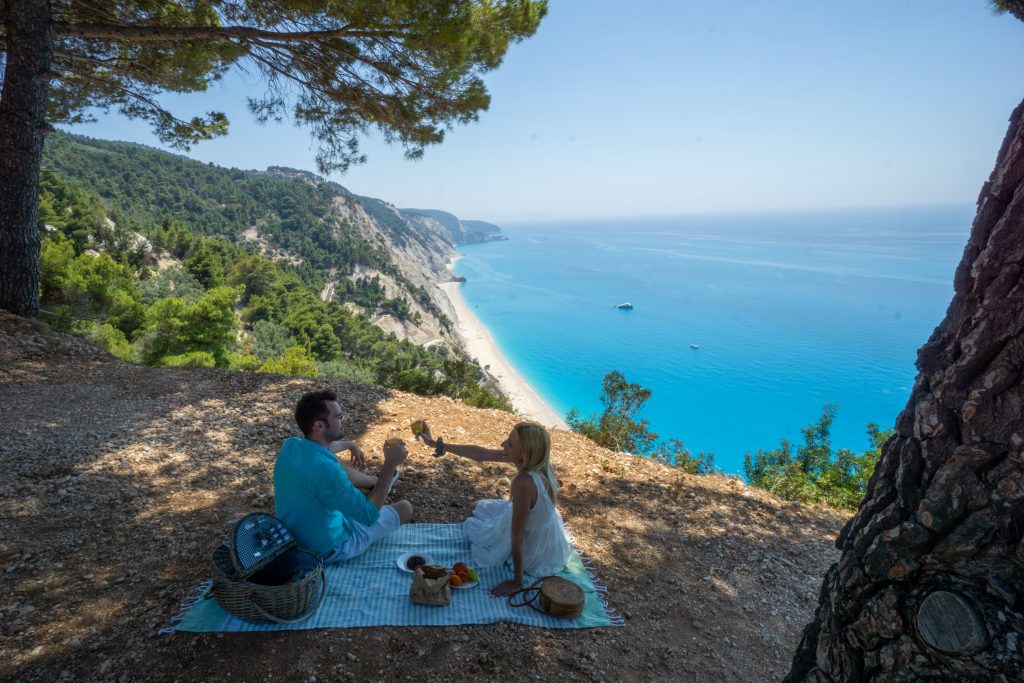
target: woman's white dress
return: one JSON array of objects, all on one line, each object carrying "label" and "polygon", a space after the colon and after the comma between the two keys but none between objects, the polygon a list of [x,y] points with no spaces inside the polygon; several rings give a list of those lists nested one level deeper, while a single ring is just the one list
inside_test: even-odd
[{"label": "woman's white dress", "polygon": [[[529,513],[525,523],[523,543],[523,572],[536,577],[554,574],[564,569],[570,555],[570,545],[566,537],[562,518],[549,496],[543,475],[536,471],[528,470],[537,489],[537,501]],[[471,544],[473,562],[480,567],[495,566],[510,562],[512,553],[511,534],[512,500],[483,499],[476,504],[472,516],[463,522],[463,529]]]}]

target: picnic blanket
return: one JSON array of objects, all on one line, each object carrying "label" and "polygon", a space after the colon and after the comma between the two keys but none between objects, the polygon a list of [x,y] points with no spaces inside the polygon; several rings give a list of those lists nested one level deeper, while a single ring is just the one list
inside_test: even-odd
[{"label": "picnic blanket", "polygon": [[596,583],[585,561],[574,548],[567,566],[559,575],[576,583],[584,590],[586,599],[583,613],[575,619],[552,617],[527,607],[512,608],[505,597],[491,598],[488,589],[513,576],[512,567],[479,568],[479,586],[452,590],[451,605],[444,607],[418,605],[408,600],[412,574],[399,568],[396,559],[406,552],[429,554],[436,564],[450,567],[459,561],[471,562],[470,546],[459,524],[407,524],[387,538],[375,544],[363,555],[343,563],[324,566],[327,594],[319,610],[306,621],[293,625],[259,624],[244,621],[224,611],[213,598],[211,581],[202,583],[195,594],[182,603],[183,612],[172,619],[173,625],[162,631],[217,632],[244,632],[380,626],[432,626],[493,623],[504,621],[549,628],[588,628],[623,624],[622,618],[609,609],[603,597],[604,587]]}]

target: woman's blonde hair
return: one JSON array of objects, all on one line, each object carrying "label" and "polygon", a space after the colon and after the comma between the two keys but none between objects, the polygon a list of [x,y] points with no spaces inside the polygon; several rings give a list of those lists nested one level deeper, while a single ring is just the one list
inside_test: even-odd
[{"label": "woman's blonde hair", "polygon": [[523,462],[519,471],[535,470],[542,474],[547,479],[550,497],[553,503],[557,504],[558,490],[558,483],[550,464],[550,454],[551,444],[549,432],[541,425],[531,422],[523,422],[518,424],[513,428],[518,437],[520,447],[523,457]]}]

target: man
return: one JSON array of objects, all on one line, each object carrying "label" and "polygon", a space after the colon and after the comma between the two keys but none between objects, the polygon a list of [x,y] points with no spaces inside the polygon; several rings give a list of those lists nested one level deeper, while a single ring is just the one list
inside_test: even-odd
[{"label": "man", "polygon": [[[412,518],[412,505],[406,499],[390,505],[384,504],[399,466],[409,457],[404,444],[384,447],[384,465],[369,493],[365,495],[356,488],[331,449],[339,447],[343,416],[335,394],[329,390],[304,394],[296,405],[295,419],[305,438],[293,437],[285,440],[274,466],[275,512],[295,536],[300,545],[323,555],[325,563],[340,562],[360,555],[374,543],[392,533]],[[355,464],[360,464],[362,453],[352,442],[344,442],[342,447],[351,450]]]}]

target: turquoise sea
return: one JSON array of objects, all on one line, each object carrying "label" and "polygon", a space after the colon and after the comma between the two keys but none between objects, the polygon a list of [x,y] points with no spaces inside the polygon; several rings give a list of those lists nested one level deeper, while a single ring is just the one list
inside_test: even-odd
[{"label": "turquoise sea", "polygon": [[[598,411],[601,378],[613,369],[654,392],[643,414],[662,438],[680,437],[692,451],[714,452],[716,465],[726,473],[742,473],[744,452],[777,447],[781,436],[799,442],[800,428],[817,420],[826,402],[839,405],[832,435],[833,446],[865,450],[867,422],[890,428],[907,400],[914,380],[916,352],[942,318],[952,296],[952,278],[968,236],[973,206],[693,216],[502,225],[509,241],[461,246],[456,271],[467,278],[461,292],[508,359],[554,410],[563,415],[575,405],[586,414]],[[616,308],[622,301],[634,304],[632,311]]]}]

